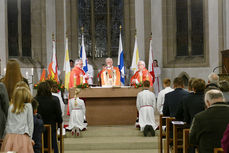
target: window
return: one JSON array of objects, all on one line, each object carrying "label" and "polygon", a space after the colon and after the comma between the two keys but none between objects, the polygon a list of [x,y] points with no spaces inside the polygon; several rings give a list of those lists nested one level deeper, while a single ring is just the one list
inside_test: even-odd
[{"label": "window", "polygon": [[[84,29],[83,34],[84,32],[84,37],[85,47],[87,54],[88,57],[109,57],[107,56],[113,57],[118,55],[118,52],[120,25],[123,25],[123,0],[93,0],[95,1],[87,0],[78,0],[79,26],[78,32],[79,34],[79,47],[81,44],[81,37],[82,33],[81,28],[83,27]],[[123,31],[122,34],[123,36]]]},{"label": "window", "polygon": [[20,56],[31,57],[31,17],[30,19],[31,14],[30,9],[31,11],[31,1],[29,0],[7,0],[8,26],[8,42],[9,56],[18,57]]},{"label": "window", "polygon": [[162,16],[164,17],[163,22],[166,24],[163,28],[163,36],[164,42],[163,49],[165,55],[163,61],[165,67],[181,67],[208,66],[208,42],[206,38],[208,26],[209,25],[205,24],[206,20],[204,20],[207,13],[204,7],[207,6],[207,0],[165,0],[163,3],[164,7],[163,13],[166,14]]}]

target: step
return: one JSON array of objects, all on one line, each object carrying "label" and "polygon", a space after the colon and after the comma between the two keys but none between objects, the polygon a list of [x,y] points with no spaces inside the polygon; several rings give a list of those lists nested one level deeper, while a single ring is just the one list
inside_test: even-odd
[{"label": "step", "polygon": [[126,150],[133,149],[131,150],[157,149],[158,147],[158,138],[157,136],[153,137],[138,137],[140,136],[134,137],[135,136],[127,137],[119,137],[115,136],[117,137],[91,137],[71,138],[65,138],[64,141],[64,147],[66,151],[92,150]]},{"label": "step", "polygon": [[77,151],[65,151],[65,153],[158,153],[158,149],[151,149],[137,150],[133,150],[129,149],[127,150],[100,150],[98,151],[94,150],[90,150],[86,151],[84,150],[82,151],[83,150]]}]

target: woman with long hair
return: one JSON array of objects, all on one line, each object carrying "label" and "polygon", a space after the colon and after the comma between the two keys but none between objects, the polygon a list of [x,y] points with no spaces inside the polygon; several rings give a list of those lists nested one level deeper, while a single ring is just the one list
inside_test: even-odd
[{"label": "woman with long hair", "polygon": [[31,102],[32,98],[30,91],[27,88],[23,87],[19,87],[14,90],[14,91],[11,102],[9,107],[7,120],[5,129],[6,135],[3,141],[1,151],[14,151],[18,153],[33,153],[33,145],[34,143],[32,139],[33,129],[34,128],[33,121],[33,114]]},{"label": "woman with long hair", "polygon": [[5,84],[8,94],[9,100],[11,100],[15,86],[18,82],[23,80],[23,77],[20,70],[20,66],[18,62],[16,60],[12,59],[7,62],[6,73],[3,79],[2,78],[2,82]]}]

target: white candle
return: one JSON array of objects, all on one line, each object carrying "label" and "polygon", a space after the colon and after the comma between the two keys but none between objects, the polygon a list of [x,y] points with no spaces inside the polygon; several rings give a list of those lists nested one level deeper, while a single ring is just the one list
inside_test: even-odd
[{"label": "white candle", "polygon": [[31,74],[33,77],[33,67],[31,70]]},{"label": "white candle", "polygon": [[26,72],[26,79],[28,79],[28,72]]},{"label": "white candle", "polygon": [[6,73],[6,68],[4,68],[4,76]]}]

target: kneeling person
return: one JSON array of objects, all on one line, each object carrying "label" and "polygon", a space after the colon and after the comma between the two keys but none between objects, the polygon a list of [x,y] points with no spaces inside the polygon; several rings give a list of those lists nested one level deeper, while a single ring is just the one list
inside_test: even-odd
[{"label": "kneeling person", "polygon": [[84,118],[86,111],[85,105],[83,100],[78,98],[77,95],[80,91],[79,89],[76,89],[75,94],[75,98],[70,99],[69,102],[69,109],[70,113],[69,126],[67,128],[68,130],[72,130],[72,135],[76,134],[78,137],[80,133],[80,130],[82,130],[86,129],[87,125],[87,123],[84,123]]},{"label": "kneeling person", "polygon": [[157,126],[154,115],[154,109],[156,106],[156,101],[155,94],[147,89],[150,87],[150,81],[147,80],[143,82],[143,84],[144,90],[138,93],[137,98],[137,100],[136,105],[139,112],[139,120],[140,130],[143,131],[144,129],[144,136],[147,136],[148,132],[150,132],[152,136],[155,136],[155,131],[157,127]]}]

